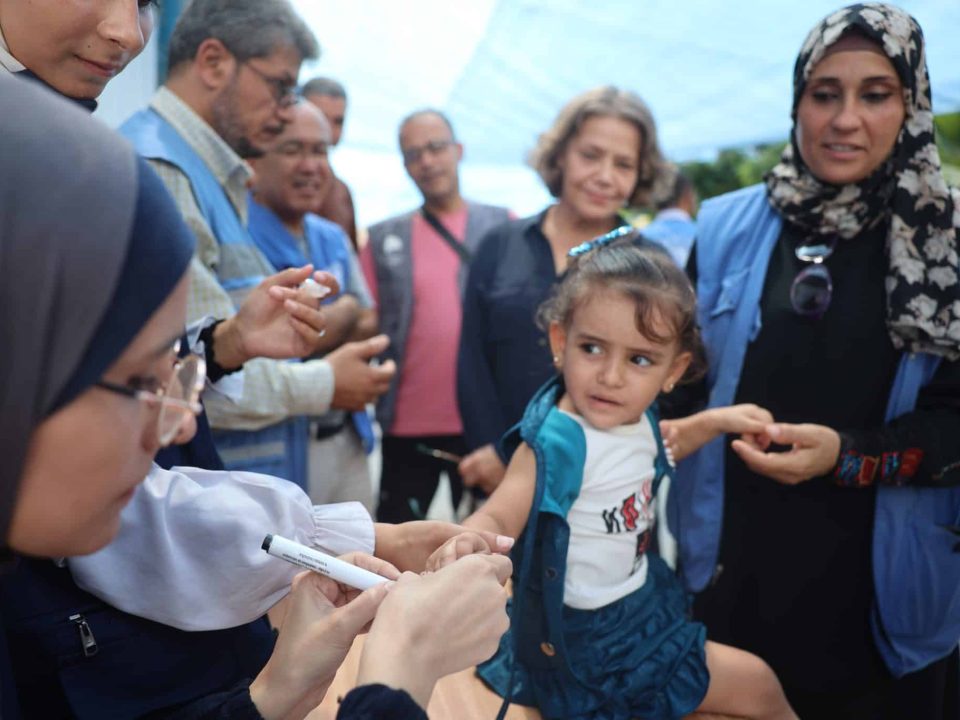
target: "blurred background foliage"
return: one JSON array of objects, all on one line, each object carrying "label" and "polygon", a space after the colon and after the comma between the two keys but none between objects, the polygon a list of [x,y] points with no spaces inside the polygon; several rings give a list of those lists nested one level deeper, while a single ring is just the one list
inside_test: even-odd
[{"label": "blurred background foliage", "polygon": [[[743,187],[760,182],[764,173],[776,164],[786,142],[735,149],[722,150],[713,162],[694,162],[684,163],[680,166],[693,183],[701,200]],[[936,116],[937,143],[939,148],[945,177],[949,183],[960,187],[960,112]]]}]

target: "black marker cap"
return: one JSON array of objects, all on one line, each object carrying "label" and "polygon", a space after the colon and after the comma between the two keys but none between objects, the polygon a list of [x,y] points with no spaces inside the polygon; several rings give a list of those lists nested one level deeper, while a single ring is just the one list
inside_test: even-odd
[{"label": "black marker cap", "polygon": [[273,538],[272,534],[267,534],[264,539],[260,548],[265,551],[269,551]]}]

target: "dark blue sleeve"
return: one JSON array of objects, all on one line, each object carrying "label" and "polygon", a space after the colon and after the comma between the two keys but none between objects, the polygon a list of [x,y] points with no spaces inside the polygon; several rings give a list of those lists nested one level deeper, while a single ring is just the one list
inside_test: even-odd
[{"label": "dark blue sleeve", "polygon": [[361,686],[352,690],[342,700],[337,716],[337,720],[428,720],[425,712],[404,690],[398,690],[379,684]]},{"label": "dark blue sleeve", "polygon": [[471,262],[464,296],[462,325],[457,370],[457,396],[467,447],[473,450],[490,443],[496,443],[507,427],[500,404],[490,360],[487,355],[488,336],[487,293],[497,272],[500,256],[500,236],[504,225],[489,233],[481,242]]},{"label": "dark blue sleeve", "polygon": [[149,717],[155,720],[212,720],[264,720],[251,699],[249,688],[249,679],[244,681],[224,692],[208,695],[175,709],[153,713]]}]

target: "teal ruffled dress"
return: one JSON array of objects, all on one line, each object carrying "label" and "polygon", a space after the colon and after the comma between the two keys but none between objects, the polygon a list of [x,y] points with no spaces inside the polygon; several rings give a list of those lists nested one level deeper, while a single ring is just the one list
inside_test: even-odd
[{"label": "teal ruffled dress", "polygon": [[[554,407],[564,388],[557,378],[546,384],[532,399],[520,424],[504,441],[509,446],[524,440],[537,456],[537,484],[531,516],[513,554],[515,569],[510,629],[503,637],[496,655],[478,667],[478,675],[496,693],[512,702],[538,707],[545,720],[564,718],[583,720],[665,720],[682,717],[698,708],[710,684],[704,649],[707,634],[704,625],[689,620],[689,600],[677,577],[657,554],[648,553],[647,580],[642,587],[615,602],[595,610],[578,610],[562,603],[569,528],[564,517],[579,493],[584,467],[585,441],[577,423]],[[660,438],[656,437],[660,448],[654,489],[670,470]],[[649,411],[653,427],[658,428],[655,409]]]}]

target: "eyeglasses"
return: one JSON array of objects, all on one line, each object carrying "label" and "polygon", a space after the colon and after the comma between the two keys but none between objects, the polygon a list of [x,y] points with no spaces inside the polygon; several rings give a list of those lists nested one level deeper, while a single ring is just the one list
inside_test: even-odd
[{"label": "eyeglasses", "polygon": [[583,255],[595,249],[602,247],[630,234],[635,232],[635,227],[629,225],[623,225],[603,235],[578,245],[568,251],[566,256],[573,258]]},{"label": "eyeglasses", "polygon": [[[102,380],[95,383],[96,387],[139,400],[153,406],[160,405],[157,421],[157,438],[161,446],[168,446],[177,435],[190,417],[198,414],[203,410],[198,401],[205,382],[206,368],[204,359],[198,355],[192,354],[174,363],[172,374],[166,385],[161,387],[156,379],[141,381],[135,386],[117,384]],[[174,348],[174,352],[179,350],[179,341]]]},{"label": "eyeglasses", "polygon": [[286,79],[272,76],[258,69],[248,62],[242,63],[260,77],[262,81],[268,85],[276,103],[283,108],[289,107],[297,103],[300,98],[299,90],[295,83],[291,83]]},{"label": "eyeglasses", "polygon": [[792,282],[790,293],[790,298],[793,309],[799,315],[814,319],[822,317],[831,303],[833,286],[831,275],[824,262],[834,251],[836,239],[823,242],[800,245],[795,250],[795,256],[803,262],[814,263],[799,272]]},{"label": "eyeglasses", "polygon": [[426,152],[433,156],[438,155],[453,144],[453,140],[435,140],[429,142],[422,146],[418,147],[411,147],[402,150],[402,156],[405,164],[412,164],[418,162]]}]

